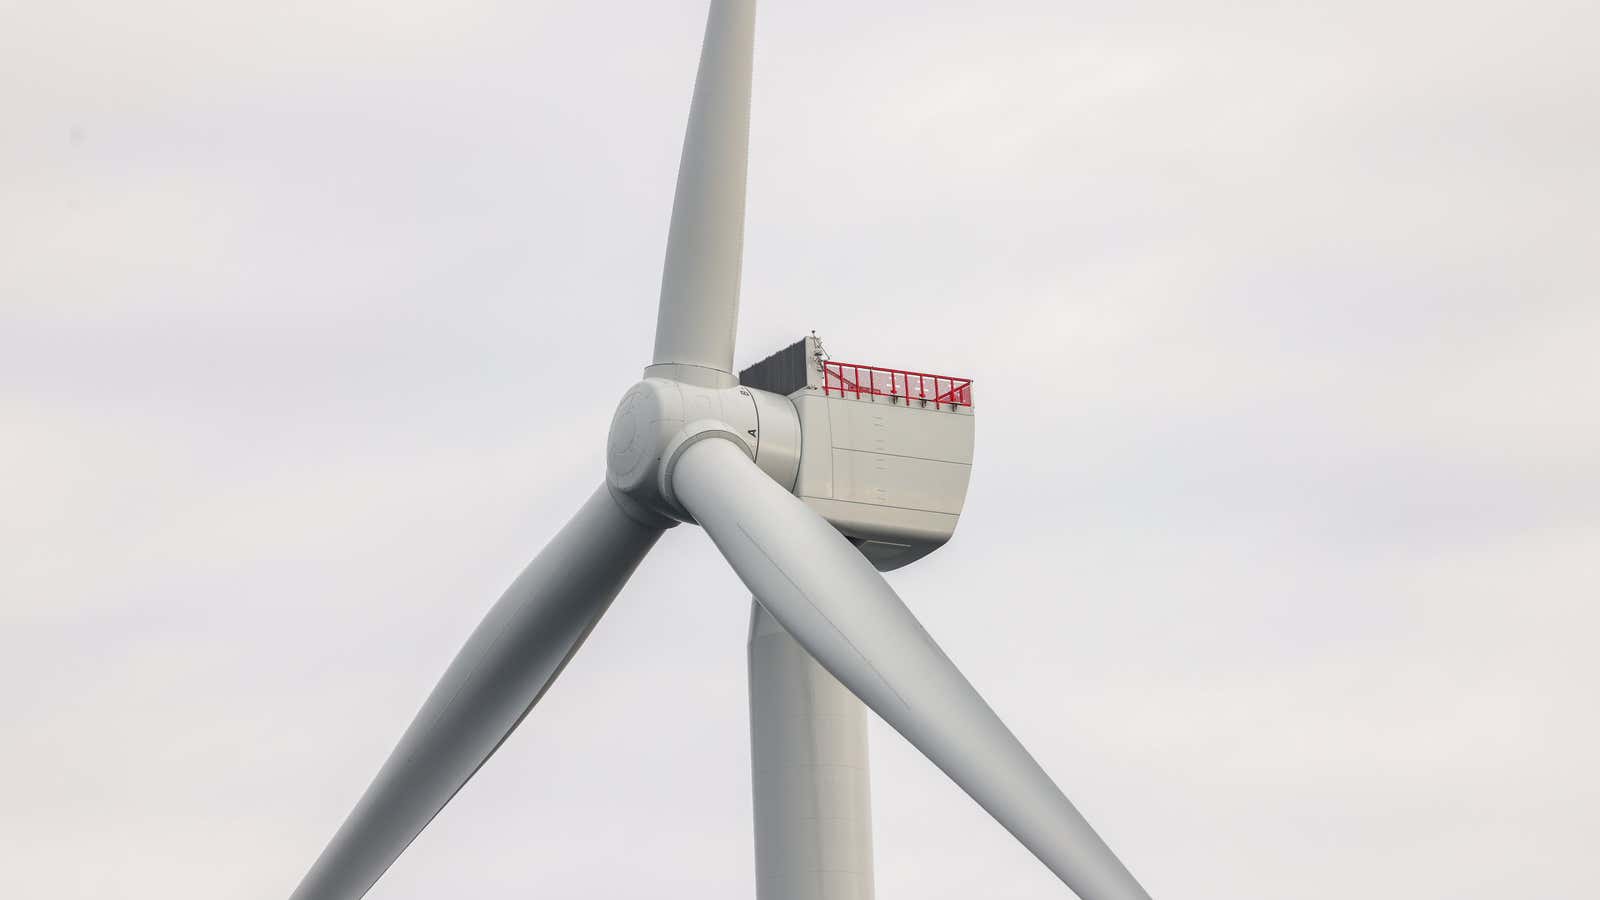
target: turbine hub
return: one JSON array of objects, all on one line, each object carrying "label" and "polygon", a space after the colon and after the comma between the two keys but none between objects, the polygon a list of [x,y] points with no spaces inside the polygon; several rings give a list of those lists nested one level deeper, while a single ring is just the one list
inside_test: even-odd
[{"label": "turbine hub", "polygon": [[711,438],[726,439],[745,452],[786,489],[794,486],[794,464],[798,459],[798,416],[790,399],[743,386],[709,387],[649,376],[629,388],[617,407],[607,440],[607,484],[620,503],[634,515],[661,524],[660,520],[694,521],[673,496],[671,477],[674,464],[683,450],[699,440]]}]

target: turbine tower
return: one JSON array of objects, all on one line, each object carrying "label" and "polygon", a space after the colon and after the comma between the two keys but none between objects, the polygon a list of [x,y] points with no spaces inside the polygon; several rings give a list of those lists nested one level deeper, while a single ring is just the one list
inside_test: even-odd
[{"label": "turbine tower", "polygon": [[449,667],[369,787],[292,895],[292,900],[358,900],[529,714],[667,527],[699,524],[755,597],[748,640],[758,900],[869,900],[873,896],[864,703],[929,758],[1084,900],[1150,900],[1146,893],[913,616],[880,573],[931,553],[950,538],[963,502],[972,460],[973,412],[970,380],[833,361],[812,335],[736,375],[732,368],[741,267],[755,0],[712,0],[676,188],[660,297],[653,361],[619,403],[607,439],[605,481],[493,606]]}]

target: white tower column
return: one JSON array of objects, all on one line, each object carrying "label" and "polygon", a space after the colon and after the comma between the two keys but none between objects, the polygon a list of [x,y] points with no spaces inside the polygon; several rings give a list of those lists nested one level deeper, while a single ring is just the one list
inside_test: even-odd
[{"label": "white tower column", "polygon": [[753,604],[748,647],[752,742],[757,891],[757,900],[873,900],[873,886],[866,720],[865,707],[805,651],[759,604]]}]

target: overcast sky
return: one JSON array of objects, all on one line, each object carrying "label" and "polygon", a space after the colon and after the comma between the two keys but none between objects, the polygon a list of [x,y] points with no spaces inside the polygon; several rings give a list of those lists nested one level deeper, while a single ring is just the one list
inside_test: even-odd
[{"label": "overcast sky", "polygon": [[[950,546],[890,579],[933,634],[1158,899],[1589,898],[1598,895],[1600,614],[1600,56],[1592,1],[1275,3],[770,1],[760,9],[739,364],[817,329],[836,357],[974,377],[979,447],[965,517]],[[705,14],[703,0],[561,1],[0,2],[0,895],[17,898],[284,899],[324,845],[481,614],[602,477],[601,452],[612,407],[648,359],[672,190]],[[377,900],[525,897],[750,899],[753,885],[744,659],[749,597],[696,528],[670,531],[544,703],[369,895]],[[930,764],[874,718],[871,736],[878,895],[886,900],[1062,897],[1062,885]]]}]

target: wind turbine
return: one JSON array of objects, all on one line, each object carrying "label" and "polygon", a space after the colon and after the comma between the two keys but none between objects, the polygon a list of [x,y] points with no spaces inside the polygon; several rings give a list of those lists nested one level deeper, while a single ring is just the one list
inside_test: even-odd
[{"label": "wind turbine", "polygon": [[653,361],[619,403],[607,440],[606,480],[507,590],[462,648],[360,800],[292,895],[292,900],[358,900],[532,710],[666,528],[698,523],[754,595],[749,651],[759,900],[861,900],[873,896],[863,703],[898,730],[1084,900],[1148,900],[1147,894],[928,634],[880,574],[929,553],[948,540],[966,493],[974,433],[970,380],[834,362],[811,336],[736,376],[732,367],[740,286],[755,0],[712,0],[676,188],[659,305]]}]

